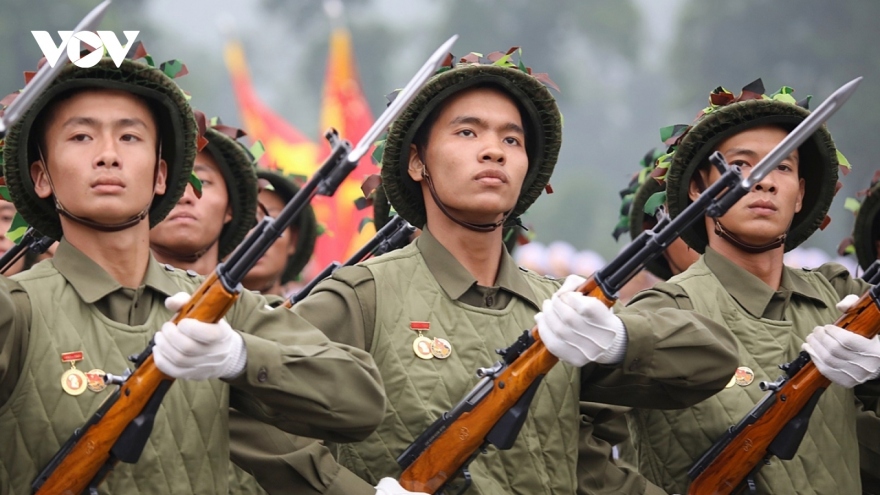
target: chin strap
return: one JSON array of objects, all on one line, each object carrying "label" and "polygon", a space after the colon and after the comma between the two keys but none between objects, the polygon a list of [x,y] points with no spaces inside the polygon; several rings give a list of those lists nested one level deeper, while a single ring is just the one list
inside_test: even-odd
[{"label": "chin strap", "polygon": [[782,234],[774,240],[764,245],[755,245],[747,243],[732,233],[726,230],[718,219],[713,219],[715,227],[714,232],[720,237],[724,239],[743,251],[750,253],[761,253],[775,249],[783,245],[787,237],[787,232]]},{"label": "chin strap", "polygon": [[502,226],[506,221],[512,212],[512,209],[506,212],[499,221],[493,223],[479,224],[472,223],[461,220],[453,216],[448,210],[444,203],[440,199],[434,187],[433,182],[427,170],[427,165],[423,165],[422,176],[426,183],[433,199],[438,208],[451,220],[457,224],[462,226],[470,230],[478,232],[491,232]]},{"label": "chin strap", "polygon": [[[748,243],[741,239],[735,234],[726,230],[717,218],[713,218],[715,234],[724,239],[738,248],[746,252],[755,254],[769,251],[777,248],[785,243],[789,226],[785,232],[772,241],[763,245],[755,245]],[[699,173],[699,171],[695,171],[692,178],[696,183],[698,189],[702,194],[706,189],[706,185]]]},{"label": "chin strap", "polygon": [[62,216],[80,224],[99,231],[108,232],[114,232],[124,230],[139,224],[142,220],[148,216],[155,196],[155,192],[158,175],[158,168],[161,157],[162,144],[160,142],[157,149],[157,160],[154,168],[154,172],[152,193],[149,201],[143,209],[137,214],[122,222],[114,224],[107,224],[98,222],[88,218],[79,216],[66,209],[63,204],[59,201],[51,175],[49,174],[47,162],[44,157],[41,148],[38,146],[38,151],[41,167],[47,178],[51,190],[56,211]]}]

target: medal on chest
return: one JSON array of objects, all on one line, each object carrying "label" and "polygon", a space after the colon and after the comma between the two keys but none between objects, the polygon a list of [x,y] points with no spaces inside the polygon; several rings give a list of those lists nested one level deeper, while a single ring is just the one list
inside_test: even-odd
[{"label": "medal on chest", "polygon": [[414,340],[412,346],[415,355],[421,359],[428,360],[432,359],[433,357],[431,346],[432,346],[432,340],[424,336],[422,333],[430,329],[430,323],[426,322],[414,321],[410,323],[411,330],[417,331],[417,336]]},{"label": "medal on chest", "polygon": [[63,373],[61,377],[61,385],[63,390],[68,394],[74,396],[81,395],[86,389],[88,385],[88,379],[84,373],[75,367],[75,363],[83,358],[83,351],[61,353],[61,360],[65,363],[70,363],[71,368]]}]

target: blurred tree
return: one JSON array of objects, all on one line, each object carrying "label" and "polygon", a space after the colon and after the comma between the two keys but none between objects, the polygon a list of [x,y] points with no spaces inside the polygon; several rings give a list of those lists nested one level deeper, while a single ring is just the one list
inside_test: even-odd
[{"label": "blurred tree", "polygon": [[668,59],[676,87],[673,102],[691,109],[689,119],[705,104],[710,90],[721,84],[735,92],[758,76],[762,78],[769,93],[786,84],[796,89],[795,97],[802,98],[809,94],[815,95],[813,108],[843,83],[857,76],[866,77],[858,91],[847,105],[831,119],[829,126],[840,149],[853,165],[853,172],[841,180],[845,184],[831,208],[832,223],[823,234],[816,235],[808,243],[833,253],[839,240],[852,228],[852,217],[843,207],[843,199],[866,187],[879,161],[869,151],[880,127],[880,53],[876,49],[878,38],[875,21],[880,15],[880,3],[855,0],[742,0],[735,2],[712,2],[689,0],[681,11],[677,41]]}]

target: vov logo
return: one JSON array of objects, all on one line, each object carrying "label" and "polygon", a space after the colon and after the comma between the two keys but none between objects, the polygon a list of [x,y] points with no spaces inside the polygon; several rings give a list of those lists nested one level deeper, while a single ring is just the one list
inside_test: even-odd
[{"label": "vov logo", "polygon": [[[123,31],[126,41],[126,45],[122,47],[114,31],[97,31],[97,33],[89,31],[58,31],[61,41],[61,45],[56,45],[50,34],[46,31],[31,31],[50,67],[54,67],[64,50],[65,44],[68,58],[77,66],[83,68],[89,68],[95,66],[103,56],[105,49],[117,67],[119,67],[140,31]],[[93,52],[81,57],[81,42],[95,48]]]}]

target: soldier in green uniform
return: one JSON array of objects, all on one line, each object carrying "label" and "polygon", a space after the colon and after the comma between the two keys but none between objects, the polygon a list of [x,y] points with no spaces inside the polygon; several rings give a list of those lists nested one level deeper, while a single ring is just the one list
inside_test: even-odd
[{"label": "soldier in green uniform", "polygon": [[[501,494],[574,493],[577,488],[579,405],[581,397],[606,402],[662,407],[685,407],[720,390],[734,368],[730,338],[726,331],[657,335],[653,331],[627,332],[605,305],[572,291],[582,279],[574,277],[560,289],[561,282],[518,269],[503,245],[501,226],[512,223],[538,198],[550,178],[561,142],[561,117],[553,97],[536,75],[504,53],[492,53],[485,64],[476,53],[442,69],[424,87],[390,129],[382,157],[383,188],[396,212],[423,232],[410,246],[338,271],[293,309],[337,340],[370,351],[380,366],[389,400],[382,426],[363,443],[338,446],[338,461],[364,481],[350,486],[348,493],[372,493],[372,484],[381,477],[401,474],[395,458],[442,413],[450,409],[477,383],[473,371],[497,361],[496,349],[510,344],[538,318],[542,341],[563,361],[544,377],[521,432],[511,450],[499,451],[492,446],[469,466],[473,484],[466,493]],[[586,319],[570,306],[586,305],[605,328],[585,328]],[[458,478],[447,488],[454,494],[463,484]]]},{"label": "soldier in green uniform", "polygon": [[[875,261],[880,257],[880,206],[880,171],[876,171],[870,187],[859,194],[865,197],[856,211],[855,223],[852,236],[844,241],[841,246],[841,254],[855,254],[858,265],[862,270],[866,270]],[[859,404],[860,409],[857,419],[862,485],[863,493],[867,495],[880,495],[880,429],[877,415],[872,412],[877,409],[870,404]]]},{"label": "soldier in green uniform", "polygon": [[159,370],[178,379],[165,395],[144,451],[136,464],[118,464],[101,486],[100,493],[226,493],[229,457],[226,421],[230,396],[248,413],[297,434],[340,441],[361,440],[380,421],[385,399],[374,364],[367,353],[328,341],[324,334],[296,315],[267,309],[265,299],[246,290],[220,323],[209,324],[187,319],[176,325],[168,322],[199,284],[199,278],[156,262],[149,252],[149,228],[165,218],[187,186],[197,146],[197,125],[184,95],[171,78],[182,67],[176,60],[158,67],[128,58],[118,66],[108,57],[89,69],[68,65],[5,137],[4,173],[12,198],[24,218],[39,231],[61,241],[55,257],[11,278],[0,278],[0,434],[5,440],[0,456],[0,492],[30,494],[32,481],[64,441],[89,418],[108,394],[100,377],[103,372],[120,373],[130,365],[127,356],[141,352],[154,337],[153,357]]},{"label": "soldier in green uniform", "polygon": [[[837,303],[850,294],[861,294],[869,287],[833,262],[812,270],[796,270],[783,266],[783,254],[806,240],[824,222],[836,189],[839,165],[849,166],[836,149],[829,133],[823,126],[717,221],[708,217],[681,235],[690,247],[703,254],[688,270],[636,296],[619,314],[628,331],[652,329],[661,333],[693,329],[729,328],[736,336],[740,366],[725,390],[690,408],[673,411],[633,410],[628,418],[641,474],[671,493],[684,493],[688,487],[687,470],[731,425],[741,420],[764,395],[757,383],[777,379],[779,364],[792,361],[803,348],[809,352],[819,370],[835,383],[820,397],[802,444],[792,461],[773,459],[756,474],[757,493],[790,494],[850,494],[859,492],[859,457],[856,433],[856,402],[852,387],[877,377],[880,367],[880,342],[856,336],[832,325],[852,299]],[[731,165],[740,166],[745,175],[810,112],[796,103],[788,87],[766,96],[760,79],[745,87],[739,97],[720,87],[711,93],[709,106],[702,111],[693,125],[677,127],[671,152],[659,160],[658,167],[664,169],[669,212],[674,218],[708,185],[718,179],[719,172],[706,161],[712,151],[720,151]]]},{"label": "soldier in green uniform", "polygon": [[[317,221],[312,207],[308,205],[288,229],[272,246],[242,281],[245,287],[266,294],[285,296],[285,286],[290,282],[297,280],[313,253],[318,233]],[[260,186],[259,190],[258,201],[261,206],[261,213],[276,217],[299,190],[298,186],[290,179],[276,172],[261,169],[256,172]]]}]

